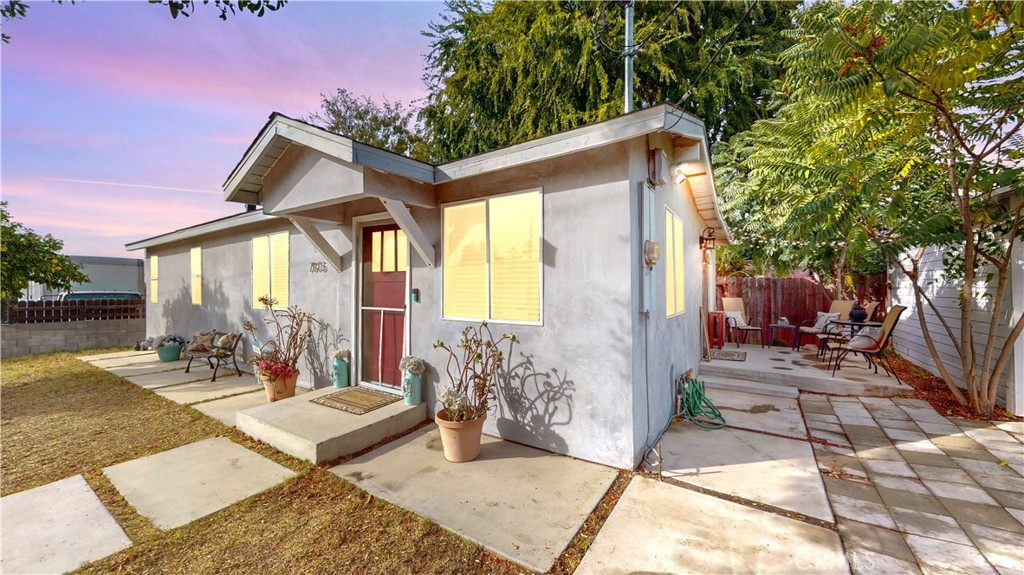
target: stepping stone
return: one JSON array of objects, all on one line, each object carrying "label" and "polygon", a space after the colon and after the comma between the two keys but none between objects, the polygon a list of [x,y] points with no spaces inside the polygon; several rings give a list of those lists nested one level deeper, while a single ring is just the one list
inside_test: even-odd
[{"label": "stepping stone", "polygon": [[3,530],[0,573],[61,573],[78,568],[83,562],[98,560],[130,546],[131,542],[116,520],[107,510],[80,474],[63,480],[3,497],[0,502]]},{"label": "stepping stone", "polygon": [[133,375],[126,377],[127,380],[145,389],[154,389],[167,386],[202,380],[209,380],[211,376],[209,373],[204,373],[194,369],[190,373],[186,373],[181,369],[176,369],[171,371],[167,371],[138,375]]},{"label": "stepping stone", "polygon": [[625,491],[575,572],[591,575],[633,573],[705,574],[710,573],[850,573],[839,535],[833,531],[665,483],[636,476]]},{"label": "stepping stone", "polygon": [[708,392],[711,400],[721,412],[728,426],[772,433],[800,439],[806,438],[807,430],[797,400],[793,398],[775,397],[746,392],[715,389]]},{"label": "stepping stone", "polygon": [[242,377],[232,374],[223,378],[219,377],[216,382],[205,380],[159,388],[153,391],[158,394],[180,404],[187,405],[237,394],[262,389],[262,385],[255,381],[255,377],[243,375]]},{"label": "stepping stone", "polygon": [[381,498],[429,519],[501,556],[539,572],[547,572],[581,527],[617,476],[614,469],[487,436],[483,437],[480,458],[468,463],[450,463],[444,459],[439,431],[436,426],[428,426],[344,464],[331,468],[332,473]]},{"label": "stepping stone", "polygon": [[230,427],[236,427],[236,412],[262,405],[267,403],[266,395],[262,390],[233,396],[197,404],[192,407]]},{"label": "stepping stone", "polygon": [[116,359],[156,353],[151,351],[141,351],[127,350],[125,351],[108,353],[95,355],[81,356],[75,358],[87,362],[94,362],[111,359]]},{"label": "stepping stone", "polygon": [[689,424],[673,423],[662,437],[663,474],[667,477],[722,493],[778,507],[830,522],[833,518],[811,445],[807,442],[729,428],[714,430],[705,430]]},{"label": "stepping stone", "polygon": [[217,437],[201,441],[143,458],[105,468],[104,473],[132,506],[158,528],[165,530],[175,528],[224,508],[236,502],[263,491],[295,475],[292,471],[222,437]]}]

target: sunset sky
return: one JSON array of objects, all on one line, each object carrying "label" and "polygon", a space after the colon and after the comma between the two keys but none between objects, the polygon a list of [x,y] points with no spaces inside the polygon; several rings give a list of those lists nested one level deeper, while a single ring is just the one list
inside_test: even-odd
[{"label": "sunset sky", "polygon": [[40,233],[49,233],[63,240],[68,255],[142,257],[142,252],[126,252],[123,244],[242,211],[243,205],[223,202],[222,183],[274,110],[299,119],[319,110],[320,95],[344,88],[357,95],[415,105],[426,93],[422,78],[429,41],[420,34],[443,10],[442,3],[293,2],[261,18],[242,13],[222,22],[213,6],[198,6],[193,17],[172,19],[167,8],[139,2],[84,2],[61,6],[45,2],[32,2],[27,18],[3,25],[13,41],[0,47],[0,171],[3,197],[13,218]]}]

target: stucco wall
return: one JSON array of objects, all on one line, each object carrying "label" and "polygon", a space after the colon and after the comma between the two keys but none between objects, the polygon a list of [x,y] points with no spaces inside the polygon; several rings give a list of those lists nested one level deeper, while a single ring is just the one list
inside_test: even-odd
[{"label": "stucco wall", "polygon": [[[543,189],[543,326],[490,324],[496,335],[511,330],[521,339],[510,358],[510,375],[500,383],[498,408],[485,425],[485,431],[515,441],[596,462],[623,467],[631,466],[633,446],[630,309],[629,265],[630,211],[625,146],[617,145],[566,158],[550,160],[514,170],[506,170],[438,186],[438,203],[539,188]],[[431,364],[427,397],[434,410],[434,383],[448,381],[444,372],[446,356],[431,346],[439,338],[454,344],[467,322],[441,319],[442,273],[433,273],[414,259],[412,287],[421,289],[422,302],[413,306],[412,352],[423,357]],[[440,210],[413,211],[429,237],[440,238]]]},{"label": "stucco wall", "polygon": [[144,338],[145,319],[130,319],[28,324],[16,324],[4,325],[0,333],[0,346],[3,356],[14,357],[39,353],[47,353],[59,351],[68,351],[104,347],[131,346]]},{"label": "stucco wall", "polygon": [[[271,336],[262,320],[268,316],[258,302],[252,302],[251,237],[285,230],[289,230],[289,281],[290,303],[314,314],[323,324],[315,330],[315,342],[303,358],[298,386],[321,387],[329,384],[330,355],[339,347],[350,347],[352,249],[343,249],[342,272],[338,272],[328,265],[326,273],[314,270],[311,264],[325,260],[306,239],[286,220],[259,224],[147,250],[146,273],[149,279],[150,255],[159,255],[159,304],[147,303],[147,335],[178,333],[188,338],[195,332],[213,329],[240,333],[245,319],[250,319],[260,328],[258,340],[263,344]],[[203,303],[198,307],[191,303],[190,278],[190,249],[196,246],[203,247]],[[334,245],[343,248],[351,245],[348,232],[337,225],[318,224],[326,238]],[[250,340],[246,335],[242,349],[246,358],[250,356]]]}]

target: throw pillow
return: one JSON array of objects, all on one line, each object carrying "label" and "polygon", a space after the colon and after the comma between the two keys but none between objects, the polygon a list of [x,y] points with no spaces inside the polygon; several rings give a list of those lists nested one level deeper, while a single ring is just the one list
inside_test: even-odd
[{"label": "throw pillow", "polygon": [[730,326],[742,327],[746,327],[747,324],[743,316],[742,312],[736,311],[727,311],[724,312],[726,324]]},{"label": "throw pillow", "polygon": [[830,321],[839,319],[839,313],[817,312],[814,328],[817,332],[824,332],[826,326]]},{"label": "throw pillow", "polygon": [[879,339],[882,333],[880,328],[869,327],[863,329],[848,342],[847,346],[852,349],[868,350],[877,348],[879,344]]},{"label": "throw pillow", "polygon": [[224,356],[230,353],[234,340],[234,334],[225,334],[216,339],[216,346],[218,347],[217,354],[219,356]]},{"label": "throw pillow", "polygon": [[193,334],[193,344],[189,347],[189,351],[204,352],[210,351],[214,343],[215,332],[197,332]]},{"label": "throw pillow", "polygon": [[162,342],[166,339],[166,335],[158,335],[160,336],[155,336],[153,339],[152,348],[155,349],[161,346]]}]

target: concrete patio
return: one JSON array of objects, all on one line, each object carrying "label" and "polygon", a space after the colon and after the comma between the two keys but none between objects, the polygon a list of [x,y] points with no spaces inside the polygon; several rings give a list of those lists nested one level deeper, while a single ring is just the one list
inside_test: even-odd
[{"label": "concrete patio", "polygon": [[911,386],[898,382],[895,376],[886,376],[880,366],[877,374],[859,357],[849,357],[834,375],[826,362],[819,358],[811,345],[807,345],[797,350],[781,346],[765,347],[748,344],[726,344],[725,350],[746,352],[745,361],[736,361],[717,359],[701,361],[699,369],[700,378],[718,381],[739,380],[758,383],[762,385],[795,387],[801,391],[841,395],[873,396],[878,397],[913,396],[914,392]]}]

